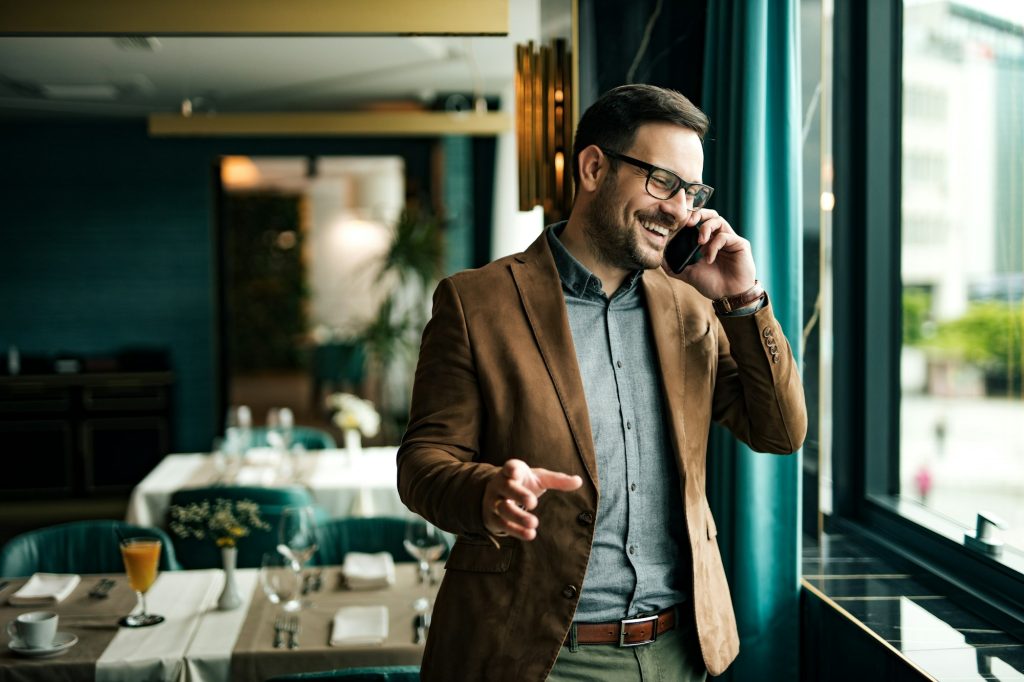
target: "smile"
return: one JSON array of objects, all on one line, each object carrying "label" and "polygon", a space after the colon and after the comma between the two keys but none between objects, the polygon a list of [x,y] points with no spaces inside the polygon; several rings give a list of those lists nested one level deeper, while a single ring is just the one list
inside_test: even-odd
[{"label": "smile", "polygon": [[669,233],[669,229],[663,226],[655,224],[646,219],[640,219],[640,223],[643,228],[662,237],[667,237]]}]

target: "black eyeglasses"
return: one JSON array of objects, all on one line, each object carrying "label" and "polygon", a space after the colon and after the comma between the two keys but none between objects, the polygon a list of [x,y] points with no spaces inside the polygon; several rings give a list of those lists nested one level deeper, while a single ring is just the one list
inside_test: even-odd
[{"label": "black eyeglasses", "polygon": [[660,200],[667,200],[673,198],[682,188],[685,192],[688,209],[692,211],[703,207],[714,191],[712,187],[699,183],[692,183],[685,181],[671,171],[599,146],[603,153],[612,158],[620,160],[644,170],[647,172],[645,187],[646,191],[653,197]]}]

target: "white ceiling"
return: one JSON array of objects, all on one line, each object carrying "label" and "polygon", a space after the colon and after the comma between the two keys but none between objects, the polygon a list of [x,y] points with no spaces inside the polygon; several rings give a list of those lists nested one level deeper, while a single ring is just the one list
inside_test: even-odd
[{"label": "white ceiling", "polygon": [[[155,112],[178,112],[187,97],[195,112],[290,111],[349,110],[387,102],[464,107],[475,94],[492,97],[506,93],[512,85],[515,44],[541,38],[539,0],[510,0],[510,35],[503,37],[167,37],[149,39],[151,50],[110,37],[0,37],[0,116],[52,114],[139,117]],[[466,97],[446,98],[451,93],[463,93]]]}]

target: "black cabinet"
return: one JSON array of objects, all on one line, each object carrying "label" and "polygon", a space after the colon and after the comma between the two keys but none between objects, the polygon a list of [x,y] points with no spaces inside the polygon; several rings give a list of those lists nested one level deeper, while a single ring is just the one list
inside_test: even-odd
[{"label": "black cabinet", "polygon": [[0,377],[0,496],[9,499],[77,497],[127,493],[171,450],[173,373],[167,372],[121,373],[18,376]]}]

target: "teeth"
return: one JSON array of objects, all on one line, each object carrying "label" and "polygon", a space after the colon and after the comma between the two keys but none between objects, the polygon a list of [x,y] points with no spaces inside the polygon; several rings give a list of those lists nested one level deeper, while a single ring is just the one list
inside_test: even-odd
[{"label": "teeth", "polygon": [[668,229],[659,225],[655,225],[645,221],[641,221],[641,225],[646,229],[662,236],[667,236],[669,233]]}]

